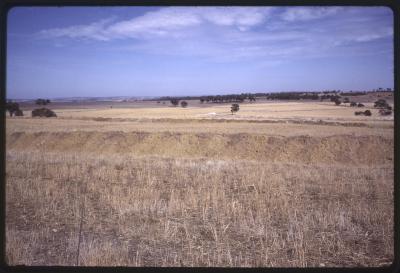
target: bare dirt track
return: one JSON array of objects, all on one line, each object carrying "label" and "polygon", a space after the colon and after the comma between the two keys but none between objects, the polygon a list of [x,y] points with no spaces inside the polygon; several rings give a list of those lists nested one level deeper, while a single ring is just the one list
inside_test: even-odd
[{"label": "bare dirt track", "polygon": [[354,116],[353,111],[319,103],[243,104],[237,115],[230,115],[225,106],[192,107],[187,108],[149,107],[110,109],[65,108],[55,109],[59,119],[6,118],[6,254],[8,264],[110,266],[215,266],[232,267],[379,266],[391,264],[393,257],[393,121],[374,115],[370,118]]}]

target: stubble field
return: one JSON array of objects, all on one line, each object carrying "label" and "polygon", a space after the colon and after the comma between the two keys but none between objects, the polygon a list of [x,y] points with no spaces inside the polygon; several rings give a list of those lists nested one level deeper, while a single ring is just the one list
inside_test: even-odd
[{"label": "stubble field", "polygon": [[329,266],[387,266],[393,261],[393,119],[377,116],[377,110],[365,104],[373,113],[372,117],[354,116],[354,108],[314,102],[241,104],[239,113],[231,116],[228,105],[217,106],[213,104],[176,108],[154,102],[145,105],[75,106],[54,108],[58,118],[31,118],[27,110],[23,118],[6,118],[6,258],[10,265],[150,266],[284,267]]}]

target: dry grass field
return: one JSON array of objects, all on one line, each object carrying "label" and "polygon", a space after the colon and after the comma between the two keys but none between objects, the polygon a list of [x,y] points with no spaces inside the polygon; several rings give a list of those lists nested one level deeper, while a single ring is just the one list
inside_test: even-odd
[{"label": "dry grass field", "polygon": [[230,105],[191,105],[187,108],[176,108],[151,102],[146,105],[98,106],[50,107],[58,114],[57,118],[31,118],[27,107],[23,117],[6,118],[6,258],[9,265],[149,266],[272,267],[352,267],[388,266],[393,260],[393,117],[380,117],[368,101],[365,109],[372,109],[372,117],[354,116],[354,108],[318,102],[285,102],[241,104],[239,113],[231,116]]}]

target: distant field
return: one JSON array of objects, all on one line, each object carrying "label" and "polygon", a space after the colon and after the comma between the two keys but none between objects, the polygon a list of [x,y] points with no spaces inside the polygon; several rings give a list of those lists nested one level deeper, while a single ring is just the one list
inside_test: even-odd
[{"label": "distant field", "polygon": [[[240,111],[232,116],[229,105],[189,103],[188,109],[155,102],[113,103],[112,108],[105,103],[82,105],[49,105],[59,118],[31,118],[28,106],[23,107],[25,117],[6,118],[6,257],[9,264],[44,265],[134,266],[304,267],[343,266],[380,266],[390,264],[393,258],[393,117],[380,117],[370,101],[363,98],[366,108],[361,109],[324,102],[263,102],[240,104]],[[355,116],[354,111],[372,109],[372,117]]]},{"label": "distant field", "polygon": [[[263,120],[267,119],[280,120],[289,120],[293,119],[310,120],[334,120],[343,121],[347,120],[354,121],[361,121],[392,120],[392,117],[379,117],[378,110],[373,108],[373,103],[366,103],[366,108],[361,108],[345,106],[336,106],[331,102],[275,102],[251,103],[241,104],[240,111],[236,114],[232,115],[230,111],[230,104],[207,104],[208,107],[190,106],[188,108],[176,107],[172,107],[169,103],[164,106],[159,106],[156,102],[152,102],[152,104],[148,103],[148,107],[139,106],[135,107],[133,103],[130,107],[122,108],[118,107],[98,108],[84,108],[54,109],[58,116],[68,118],[93,118],[97,117],[110,118],[140,118],[157,119],[162,118],[185,119],[226,119]],[[371,117],[355,116],[353,112],[370,109],[374,115]],[[25,111],[25,116],[30,116],[30,111]]]}]

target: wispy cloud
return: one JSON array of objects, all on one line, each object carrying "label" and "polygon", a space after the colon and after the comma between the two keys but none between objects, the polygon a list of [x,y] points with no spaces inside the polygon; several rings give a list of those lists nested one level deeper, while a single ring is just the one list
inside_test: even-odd
[{"label": "wispy cloud", "polygon": [[114,18],[105,19],[95,22],[88,25],[77,25],[64,28],[55,28],[51,29],[43,30],[38,34],[39,37],[44,38],[59,38],[63,37],[72,38],[82,38],[99,40],[106,41],[110,39],[110,38],[105,28],[108,24],[114,20]]},{"label": "wispy cloud", "polygon": [[294,8],[290,8],[284,11],[281,15],[281,16],[283,20],[292,22],[295,21],[305,21],[318,19],[334,15],[335,14],[341,10],[343,10],[343,8],[337,7],[298,7]]},{"label": "wispy cloud", "polygon": [[[97,41],[132,40],[131,44],[113,45],[109,48],[157,54],[199,56],[222,61],[233,61],[241,59],[257,58],[262,56],[270,58],[272,62],[279,63],[278,58],[302,58],[332,54],[332,50],[336,48],[342,48],[393,36],[393,28],[390,23],[382,22],[382,17],[377,16],[374,8],[318,7],[293,7],[287,8],[265,7],[170,7],[148,12],[128,20],[118,21],[114,18],[105,19],[86,25],[77,25],[64,28],[58,28],[43,30],[38,34],[43,38],[58,38],[85,39]],[[374,54],[367,50],[361,51],[367,54]]]},{"label": "wispy cloud", "polygon": [[116,38],[148,38],[178,35],[180,31],[209,23],[218,26],[234,27],[242,31],[248,30],[252,27],[263,23],[270,12],[271,8],[241,7],[207,7],[203,8],[195,7],[174,7],[170,8],[165,8],[155,11],[148,12],[141,16],[136,17],[132,19],[118,22],[113,22],[109,19],[103,20],[87,25],[78,25],[65,28],[57,28],[40,31],[42,37],[54,38],[59,37],[78,38],[82,38],[98,40],[110,40]]}]

